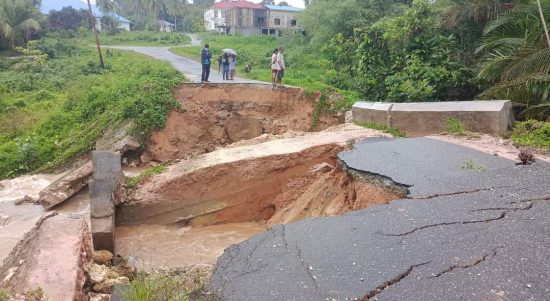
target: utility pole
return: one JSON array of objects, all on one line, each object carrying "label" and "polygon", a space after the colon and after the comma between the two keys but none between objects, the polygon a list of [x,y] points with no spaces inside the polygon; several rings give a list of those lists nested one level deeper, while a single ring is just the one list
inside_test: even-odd
[{"label": "utility pole", "polygon": [[100,66],[103,68],[105,68],[101,50],[98,34],[97,30],[96,29],[95,18],[94,18],[91,5],[90,0],[87,0],[89,11],[89,16],[92,27],[95,37],[97,50],[99,55],[100,62]]}]

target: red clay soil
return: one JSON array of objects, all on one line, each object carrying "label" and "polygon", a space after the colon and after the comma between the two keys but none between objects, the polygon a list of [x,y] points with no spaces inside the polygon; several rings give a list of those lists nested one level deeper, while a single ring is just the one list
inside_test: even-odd
[{"label": "red clay soil", "polygon": [[117,224],[122,225],[151,224],[167,224],[181,222],[186,225],[196,226],[254,221],[268,221],[268,224],[294,222],[305,218],[335,215],[354,210],[362,209],[374,204],[383,204],[401,197],[388,189],[383,188],[359,177],[354,177],[343,170],[335,156],[346,147],[339,144],[330,144],[309,148],[301,152],[263,157],[257,159],[227,163],[197,170],[167,181],[157,181],[142,187],[128,204],[124,204],[118,211]]},{"label": "red clay soil", "polygon": [[[311,131],[312,117],[315,107],[315,101],[308,98],[303,90],[298,88],[282,87],[274,88],[270,85],[252,84],[234,84],[230,85],[216,84],[203,85],[189,84],[182,87],[177,93],[176,98],[181,103],[181,108],[170,113],[165,128],[151,135],[146,153],[152,160],[163,161],[184,158],[192,154],[200,154],[213,151],[217,146],[224,146],[242,140],[253,138],[265,133],[276,134],[281,134],[289,130],[300,131]],[[321,116],[317,126],[314,130],[322,130],[328,127],[342,122],[341,118],[336,116]]]}]

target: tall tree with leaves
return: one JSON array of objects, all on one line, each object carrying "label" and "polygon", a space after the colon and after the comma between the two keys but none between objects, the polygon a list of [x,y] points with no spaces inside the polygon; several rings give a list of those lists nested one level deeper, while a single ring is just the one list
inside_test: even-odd
[{"label": "tall tree with leaves", "polygon": [[[533,0],[526,4],[518,5],[516,9],[501,16],[487,25],[485,29],[482,43],[476,51],[483,57],[480,67],[479,77],[487,82],[489,86],[480,96],[491,99],[498,98],[505,98],[528,105],[526,112],[527,116],[538,117],[549,116],[550,110],[550,48],[547,41],[544,23],[549,21],[542,19],[537,2]],[[547,19],[550,14],[550,0],[541,0],[543,14]]]},{"label": "tall tree with leaves", "polygon": [[35,5],[39,5],[40,2],[35,0],[0,0],[0,34],[10,45],[10,47],[14,47],[22,43],[26,43],[41,30],[40,21],[39,23],[40,13]]}]

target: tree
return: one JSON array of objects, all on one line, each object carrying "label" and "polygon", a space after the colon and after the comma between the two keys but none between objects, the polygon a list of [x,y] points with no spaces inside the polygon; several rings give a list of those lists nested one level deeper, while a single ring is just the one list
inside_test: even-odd
[{"label": "tree", "polygon": [[281,3],[280,1],[278,5],[281,6],[288,6],[288,3],[285,1],[281,1]]},{"label": "tree", "polygon": [[[482,44],[478,47],[477,52],[481,57],[479,78],[485,81],[489,87],[481,94],[481,98],[504,98],[527,105],[526,114],[531,117],[541,117],[548,116],[550,111],[550,49],[547,44],[545,31],[543,23],[549,21],[541,19],[539,7],[535,1],[531,1],[527,4],[518,5],[513,11],[503,15],[488,24],[485,29]],[[550,0],[543,0],[541,6],[545,16],[550,16]]]},{"label": "tree", "polygon": [[36,6],[40,1],[26,0],[0,0],[0,33],[4,39],[8,41],[10,47],[14,47],[19,44],[26,43],[39,33],[41,29],[39,21],[40,15]]},{"label": "tree", "polygon": [[59,11],[54,10],[49,12],[48,17],[48,23],[49,29],[53,31],[66,30],[76,30],[84,24],[87,24],[88,14],[84,9],[77,10],[72,7],[64,7]]}]

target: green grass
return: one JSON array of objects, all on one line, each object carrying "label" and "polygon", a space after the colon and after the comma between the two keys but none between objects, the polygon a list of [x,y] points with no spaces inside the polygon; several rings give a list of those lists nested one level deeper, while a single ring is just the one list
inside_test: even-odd
[{"label": "green grass", "polygon": [[174,277],[160,273],[152,273],[150,274],[140,273],[132,283],[122,291],[122,295],[126,301],[164,301],[168,300],[173,301],[189,301],[188,293],[184,288],[183,283]]},{"label": "green grass", "polygon": [[[238,53],[237,76],[271,83],[271,58],[273,50],[280,46],[285,48],[285,63],[287,67],[283,81],[286,84],[303,88],[310,93],[317,91],[327,96],[326,103],[320,108],[322,112],[331,112],[348,110],[359,99],[359,95],[355,92],[339,90],[329,85],[326,80],[335,71],[330,68],[330,63],[317,52],[311,49],[300,35],[278,37],[268,36],[245,37],[239,36],[225,36],[207,33],[201,33],[200,37],[204,43],[208,43],[213,54],[214,69],[218,69],[217,57],[222,54],[222,49],[227,48],[235,49]],[[175,47],[170,49],[173,53],[199,61],[201,47]],[[253,67],[250,73],[244,73],[244,67],[249,64]]]},{"label": "green grass", "polygon": [[446,129],[447,133],[451,134],[460,135],[464,134],[465,131],[463,125],[461,121],[455,118],[447,118],[447,127]]},{"label": "green grass", "polygon": [[125,185],[128,187],[135,187],[144,180],[150,177],[161,173],[165,171],[166,170],[166,166],[162,164],[160,164],[155,166],[151,167],[143,172],[137,176],[133,177],[126,177],[125,181]]},{"label": "green grass", "polygon": [[356,124],[363,127],[382,131],[383,132],[388,133],[394,136],[395,137],[404,137],[407,135],[406,134],[398,129],[381,124],[373,122],[355,122],[355,125]]},{"label": "green grass", "polygon": [[470,160],[465,162],[461,165],[461,169],[473,170],[474,171],[477,173],[481,173],[487,171],[487,170],[488,169],[483,166],[475,164],[476,163],[472,160]]},{"label": "green grass", "polygon": [[516,123],[511,136],[511,140],[516,144],[520,146],[527,146],[536,148],[541,149],[545,151],[550,151],[550,121],[545,122],[541,121],[532,120],[528,120],[528,121]]},{"label": "green grass", "polygon": [[[188,44],[190,43],[190,38],[186,35],[182,33],[169,33],[159,32],[137,31],[127,32],[129,31],[122,31],[113,35],[102,33],[99,35],[100,41],[102,45],[114,45],[145,46],[172,46]],[[95,39],[92,33],[86,33],[86,40],[90,43],[95,43]]]},{"label": "green grass", "polygon": [[130,118],[136,124],[133,132],[145,138],[151,130],[164,127],[167,113],[178,105],[171,92],[185,80],[182,75],[167,64],[132,52],[112,51],[104,57],[108,68],[103,69],[99,67],[94,49],[81,39],[67,39],[48,37],[36,47],[45,51],[52,57],[42,65],[29,61],[0,60],[0,179],[16,176],[21,174],[53,168],[93,149],[96,140],[100,137],[107,126],[115,126]]}]

